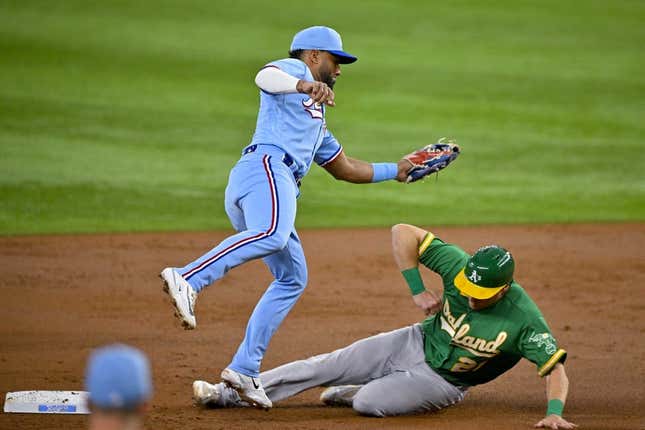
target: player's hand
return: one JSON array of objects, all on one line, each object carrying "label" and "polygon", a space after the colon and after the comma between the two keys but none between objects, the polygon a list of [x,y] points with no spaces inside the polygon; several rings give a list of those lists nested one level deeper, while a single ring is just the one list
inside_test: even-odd
[{"label": "player's hand", "polygon": [[405,182],[407,181],[408,173],[411,167],[411,163],[407,160],[406,159],[402,159],[398,161],[397,166],[397,175],[396,180],[399,182]]},{"label": "player's hand", "polygon": [[537,423],[534,427],[537,428],[542,428],[558,430],[559,429],[573,429],[579,426],[575,424],[567,421],[559,415],[552,414],[547,416]]},{"label": "player's hand", "polygon": [[299,80],[296,87],[298,92],[308,94],[315,103],[326,104],[329,106],[335,106],[335,95],[333,91],[326,83],[317,81],[309,81]]},{"label": "player's hand", "polygon": [[426,316],[434,314],[440,311],[442,307],[442,301],[440,296],[433,292],[427,290],[423,292],[413,296],[413,300],[418,307],[423,311]]}]

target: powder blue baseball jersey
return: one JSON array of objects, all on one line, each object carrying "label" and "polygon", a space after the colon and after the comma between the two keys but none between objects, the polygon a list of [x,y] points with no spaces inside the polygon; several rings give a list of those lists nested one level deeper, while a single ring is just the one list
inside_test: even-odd
[{"label": "powder blue baseball jersey", "polygon": [[[326,127],[325,112],[325,106],[313,102],[307,95],[299,93],[291,94],[271,94],[260,90],[260,106],[255,133],[252,140],[252,144],[269,144],[277,146],[288,154],[293,160],[296,166],[295,174],[300,178],[307,174],[313,160],[322,167],[332,161],[340,154],[342,147]],[[315,81],[306,63],[296,59],[283,59],[269,63],[266,67],[275,67],[299,79],[307,81]]]},{"label": "powder blue baseball jersey", "polygon": [[[260,90],[260,106],[255,133],[251,142],[243,151],[243,155],[231,171],[225,194],[225,208],[230,221],[238,233],[229,237],[198,259],[176,270],[197,292],[221,278],[231,269],[253,259],[262,258],[275,278],[257,304],[249,320],[243,342],[228,367],[240,373],[254,377],[258,376],[263,355],[273,334],[303,292],[307,282],[307,266],[301,243],[294,226],[296,214],[299,181],[308,171],[313,161],[323,166],[333,161],[343,151],[341,146],[326,127],[324,106],[314,104],[306,94],[272,94]],[[277,67],[296,78],[313,81],[311,72],[304,62],[294,59],[284,59],[270,63],[265,67]],[[246,282],[251,285],[256,281],[250,277]]]}]

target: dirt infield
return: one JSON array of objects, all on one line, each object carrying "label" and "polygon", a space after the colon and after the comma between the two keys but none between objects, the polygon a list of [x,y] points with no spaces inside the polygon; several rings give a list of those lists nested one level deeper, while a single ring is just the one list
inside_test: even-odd
[{"label": "dirt infield", "polygon": [[[246,409],[200,410],[191,404],[191,384],[194,379],[214,380],[236,350],[252,308],[271,278],[260,261],[232,270],[227,277],[201,294],[197,303],[198,329],[189,333],[181,330],[162,292],[158,273],[164,266],[187,262],[217,243],[226,233],[207,233],[52,236],[0,238],[2,311],[0,326],[0,393],[29,389],[66,390],[81,389],[84,364],[92,347],[119,340],[144,349],[152,360],[156,393],[147,427],[153,429],[394,429],[400,428],[465,429],[529,429],[545,411],[544,382],[537,376],[535,366],[525,361],[493,383],[472,389],[464,403],[436,414],[380,419],[357,416],[351,409],[323,407],[318,401],[319,388],[277,404],[270,412]],[[515,253],[518,280],[539,305],[559,342],[569,353],[567,368],[571,385],[565,415],[583,429],[645,429],[645,346],[643,340],[645,333],[645,224],[626,224],[494,227],[478,228],[435,228],[434,233],[471,251],[486,243],[500,243]],[[408,325],[421,319],[392,260],[388,229],[302,231],[310,271],[310,285],[272,341],[262,368],[335,349],[362,337]],[[0,414],[0,429],[86,428],[87,416]]]}]

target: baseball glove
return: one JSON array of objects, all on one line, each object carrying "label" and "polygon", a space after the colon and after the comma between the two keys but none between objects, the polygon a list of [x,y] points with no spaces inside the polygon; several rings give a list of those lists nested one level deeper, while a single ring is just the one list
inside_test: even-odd
[{"label": "baseball glove", "polygon": [[451,162],[457,158],[460,153],[460,148],[456,145],[455,140],[443,137],[435,144],[428,145],[403,157],[406,160],[412,165],[407,172],[407,176],[406,183],[410,183],[422,179],[428,175],[439,171],[447,167]]}]

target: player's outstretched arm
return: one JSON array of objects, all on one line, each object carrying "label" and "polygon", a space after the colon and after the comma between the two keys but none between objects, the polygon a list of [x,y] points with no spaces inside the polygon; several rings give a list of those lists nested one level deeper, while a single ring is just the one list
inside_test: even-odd
[{"label": "player's outstretched arm", "polygon": [[[334,161],[324,166],[324,167],[334,178],[352,183],[366,183],[377,182],[374,177],[375,176],[374,165],[368,162],[348,157],[342,152]],[[405,160],[400,160],[396,165],[396,177],[389,179],[395,179],[400,182],[405,182],[407,178],[407,170],[409,170],[409,163]]]},{"label": "player's outstretched arm", "polygon": [[535,424],[535,428],[558,429],[572,429],[577,427],[576,424],[566,421],[562,416],[563,407],[566,402],[568,391],[568,379],[564,367],[561,363],[557,363],[551,372],[546,378],[546,388],[548,404],[547,416]]}]

